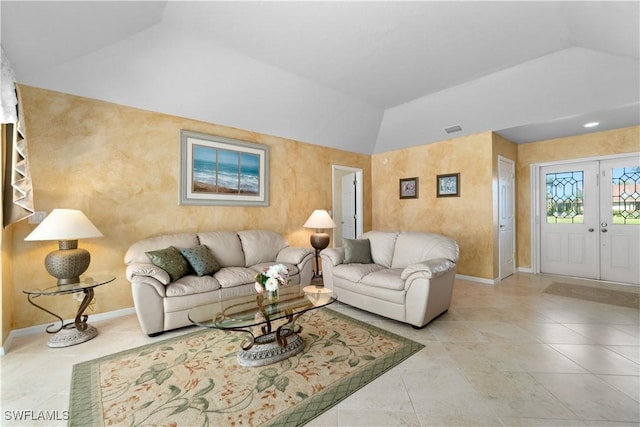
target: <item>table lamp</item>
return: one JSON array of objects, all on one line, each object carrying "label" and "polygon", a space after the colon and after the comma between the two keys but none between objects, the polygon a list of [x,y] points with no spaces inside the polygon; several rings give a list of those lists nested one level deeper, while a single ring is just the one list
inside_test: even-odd
[{"label": "table lamp", "polygon": [[80,210],[64,209],[54,209],[25,239],[25,241],[38,241],[59,240],[59,249],[48,254],[45,259],[45,267],[49,274],[57,278],[57,284],[62,285],[79,283],[79,276],[86,271],[90,263],[90,255],[88,251],[78,247],[78,239],[103,237],[103,235]]},{"label": "table lamp", "polygon": [[314,277],[321,277],[321,272],[319,266],[318,258],[319,252],[327,247],[330,241],[330,235],[320,230],[325,229],[334,228],[337,226],[326,210],[314,210],[313,212],[304,225],[305,228],[314,228],[316,232],[311,235],[310,240],[312,246],[315,250],[316,271],[314,273]]}]

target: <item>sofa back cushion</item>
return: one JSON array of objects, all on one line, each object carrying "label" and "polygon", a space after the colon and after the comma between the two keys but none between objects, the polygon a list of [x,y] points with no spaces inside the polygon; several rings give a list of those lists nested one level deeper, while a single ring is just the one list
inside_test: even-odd
[{"label": "sofa back cushion", "polygon": [[442,258],[457,262],[459,254],[458,245],[453,239],[442,235],[422,232],[402,232],[397,236],[392,264],[392,268],[404,268],[409,265],[432,259]]},{"label": "sofa back cushion", "polygon": [[391,268],[394,255],[394,249],[396,244],[396,240],[398,236],[399,232],[374,231],[370,231],[363,234],[360,238],[363,239],[369,239],[370,243],[371,255],[374,263],[381,265],[387,268]]},{"label": "sofa back cushion", "polygon": [[237,232],[225,231],[216,231],[214,232],[205,232],[197,234],[200,244],[207,246],[218,263],[220,267],[245,267],[245,259],[240,240]]},{"label": "sofa back cushion", "polygon": [[249,267],[258,264],[271,262],[275,261],[278,254],[281,250],[289,246],[287,241],[279,234],[275,232],[262,230],[247,230],[245,231],[239,231],[238,235],[242,244],[242,249],[244,253],[245,262],[244,266]]},{"label": "sofa back cushion", "polygon": [[143,239],[131,245],[127,252],[126,252],[124,260],[126,265],[134,263],[150,263],[150,260],[146,254],[146,252],[164,249],[171,246],[180,249],[193,247],[198,245],[198,239],[196,234],[192,233],[179,233],[177,234],[170,234]]}]

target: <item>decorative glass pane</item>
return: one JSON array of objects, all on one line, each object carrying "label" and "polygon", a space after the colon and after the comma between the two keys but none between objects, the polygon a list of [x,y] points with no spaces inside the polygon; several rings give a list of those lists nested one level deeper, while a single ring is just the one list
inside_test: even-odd
[{"label": "decorative glass pane", "polygon": [[636,225],[640,224],[640,167],[617,168],[612,169],[611,177],[612,181],[612,211],[614,224],[632,224]]},{"label": "decorative glass pane", "polygon": [[567,172],[554,173],[546,175],[546,193],[547,223],[583,224],[583,207],[584,171],[571,171]]}]

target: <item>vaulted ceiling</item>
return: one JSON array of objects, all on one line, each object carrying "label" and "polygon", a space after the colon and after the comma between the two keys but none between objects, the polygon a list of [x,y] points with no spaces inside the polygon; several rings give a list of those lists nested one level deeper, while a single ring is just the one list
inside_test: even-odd
[{"label": "vaulted ceiling", "polygon": [[[491,130],[520,143],[640,124],[640,10],[638,2],[495,2],[475,1],[345,2],[105,1],[4,1],[0,3],[2,46],[10,60],[19,83],[308,142],[370,154]],[[600,121],[600,126],[591,130],[581,127],[587,121]],[[444,129],[458,124],[462,130],[449,135]]]}]

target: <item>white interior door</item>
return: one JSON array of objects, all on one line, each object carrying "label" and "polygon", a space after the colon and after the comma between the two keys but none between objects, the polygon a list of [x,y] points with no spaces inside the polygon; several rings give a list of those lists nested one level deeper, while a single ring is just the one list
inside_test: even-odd
[{"label": "white interior door", "polygon": [[356,206],[356,173],[350,173],[342,176],[342,219],[341,217],[342,235],[343,238],[354,239],[356,238],[356,221],[357,217]]},{"label": "white interior door", "polygon": [[515,273],[515,236],[514,232],[515,226],[515,166],[513,161],[500,156],[498,161],[499,189],[498,197],[499,213],[499,278],[503,279]]},{"label": "white interior door", "polygon": [[547,166],[540,168],[540,272],[640,285],[640,157],[629,157]]},{"label": "white interior door", "polygon": [[601,278],[605,280],[636,284],[640,284],[640,162],[638,157],[602,161],[600,165],[600,222]]},{"label": "white interior door", "polygon": [[597,180],[598,171],[596,162],[585,162],[542,167],[540,175],[540,210],[540,268],[543,273],[566,275],[594,279],[598,278],[598,235],[596,231],[598,225]]},{"label": "white interior door", "polygon": [[363,175],[363,169],[346,166],[332,165],[333,216],[337,226],[333,230],[333,242],[334,246],[343,246],[343,238],[356,238],[363,233],[364,223]]}]

